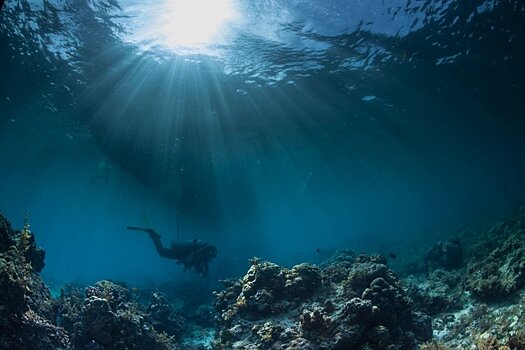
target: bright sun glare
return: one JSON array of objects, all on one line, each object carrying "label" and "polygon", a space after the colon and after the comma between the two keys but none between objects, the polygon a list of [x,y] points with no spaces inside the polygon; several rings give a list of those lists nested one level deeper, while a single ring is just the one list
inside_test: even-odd
[{"label": "bright sun glare", "polygon": [[155,28],[153,34],[157,37],[152,39],[171,49],[184,48],[190,50],[215,43],[218,37],[220,37],[225,23],[232,20],[235,16],[235,12],[233,4],[233,0],[167,0],[158,7],[158,21],[154,24]]}]

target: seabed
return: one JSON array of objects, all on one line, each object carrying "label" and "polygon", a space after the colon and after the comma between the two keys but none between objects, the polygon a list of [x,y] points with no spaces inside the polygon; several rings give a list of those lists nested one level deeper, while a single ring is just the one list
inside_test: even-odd
[{"label": "seabed", "polygon": [[414,252],[414,245],[399,248],[397,255],[358,254],[349,249],[340,251],[319,265],[304,263],[288,268],[255,257],[248,262],[245,276],[221,281],[224,288],[209,294],[209,301],[198,305],[188,303],[192,298],[191,288],[177,295],[169,288],[163,291],[155,287],[128,286],[125,282],[100,281],[88,286],[65,284],[53,296],[39,274],[44,267],[45,252],[37,246],[28,223],[20,230],[13,230],[5,217],[0,217],[0,348],[5,349],[329,349],[463,349],[496,350],[525,348],[525,241],[525,208],[519,208],[507,218],[480,232],[466,230]]}]

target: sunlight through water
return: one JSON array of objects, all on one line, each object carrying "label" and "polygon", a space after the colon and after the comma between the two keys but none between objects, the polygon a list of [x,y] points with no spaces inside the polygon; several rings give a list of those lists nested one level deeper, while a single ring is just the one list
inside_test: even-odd
[{"label": "sunlight through water", "polygon": [[236,19],[238,14],[233,0],[167,0],[152,3],[139,0],[139,1],[124,4],[123,11],[127,18],[124,28],[126,32],[125,39],[130,42],[138,45],[144,50],[155,48],[165,49],[180,54],[200,54],[213,55],[213,47],[224,43],[226,39],[229,25]]}]

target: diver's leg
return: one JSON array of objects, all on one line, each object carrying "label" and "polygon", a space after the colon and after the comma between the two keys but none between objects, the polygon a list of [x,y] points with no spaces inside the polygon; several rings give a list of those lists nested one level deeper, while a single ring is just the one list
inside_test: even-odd
[{"label": "diver's leg", "polygon": [[160,241],[161,236],[158,234],[152,229],[151,229],[147,231],[154,244],[157,251],[161,257],[168,258],[174,258],[172,252],[173,254],[172,250],[167,248],[163,247],[161,240]]}]

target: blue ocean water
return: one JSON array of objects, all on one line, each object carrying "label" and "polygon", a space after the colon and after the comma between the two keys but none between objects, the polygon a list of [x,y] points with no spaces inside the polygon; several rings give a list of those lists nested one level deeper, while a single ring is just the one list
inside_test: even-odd
[{"label": "blue ocean water", "polygon": [[209,272],[213,280],[245,272],[248,257],[258,256],[287,266],[305,261],[318,262],[340,247],[369,252],[388,252],[411,240],[435,241],[462,227],[482,226],[523,203],[525,196],[525,145],[523,113],[525,45],[525,4],[520,1],[421,1],[407,0],[371,1],[313,0],[197,1],[89,0],[60,1],[5,0],[0,13],[0,210],[19,228],[26,212],[39,244],[48,252],[43,277],[48,281],[90,281],[104,278],[144,283],[201,278],[184,272],[173,261],[160,259],[147,235],[126,230],[126,226],[152,226],[162,235],[163,242],[198,238],[216,244],[219,253]]}]

